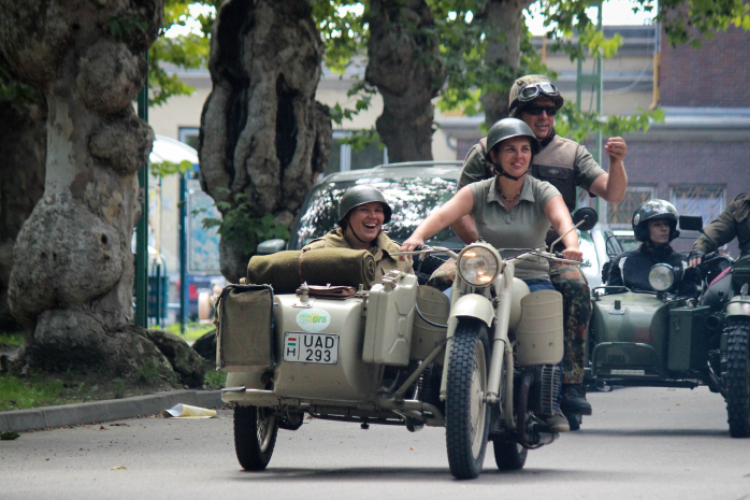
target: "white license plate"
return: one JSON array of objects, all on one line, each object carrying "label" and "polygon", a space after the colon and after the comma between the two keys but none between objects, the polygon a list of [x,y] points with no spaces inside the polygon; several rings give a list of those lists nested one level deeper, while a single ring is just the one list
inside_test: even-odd
[{"label": "white license plate", "polygon": [[339,342],[339,334],[333,334],[306,333],[294,332],[285,332],[283,360],[289,362],[300,362],[326,364],[338,364]]}]

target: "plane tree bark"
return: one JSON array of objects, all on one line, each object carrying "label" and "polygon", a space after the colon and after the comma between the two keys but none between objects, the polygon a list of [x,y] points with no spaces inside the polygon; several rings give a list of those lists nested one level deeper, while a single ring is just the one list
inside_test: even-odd
[{"label": "plane tree bark", "polygon": [[146,67],[145,52],[158,34],[163,10],[162,0],[24,0],[0,0],[0,52],[16,78],[43,92],[47,104],[45,192],[21,228],[15,246],[15,262],[9,282],[9,304],[14,316],[26,330],[26,343],[14,362],[17,369],[96,371],[124,377],[140,372],[144,365],[152,365],[164,376],[174,374],[168,361],[142,328],[133,327],[133,296],[134,262],[130,244],[133,227],[141,214],[137,171],[146,163],[154,137],[153,130],[133,113],[133,101],[143,85]]},{"label": "plane tree bark", "polygon": [[370,30],[366,76],[367,83],[376,86],[383,99],[383,112],[376,122],[376,129],[388,149],[389,161],[432,160],[432,143],[434,107],[431,101],[437,94],[444,81],[444,71],[439,52],[439,41],[434,27],[435,21],[425,0],[371,0],[368,19]]},{"label": "plane tree bark", "polygon": [[308,0],[227,0],[218,11],[212,37],[209,66],[213,87],[203,109],[199,147],[202,189],[213,197],[223,216],[220,245],[221,272],[233,283],[245,276],[247,263],[260,239],[260,218],[270,212],[276,225],[291,225],[304,198],[327,162],[331,137],[331,122],[328,108],[315,101],[315,93],[321,73],[323,47]]}]

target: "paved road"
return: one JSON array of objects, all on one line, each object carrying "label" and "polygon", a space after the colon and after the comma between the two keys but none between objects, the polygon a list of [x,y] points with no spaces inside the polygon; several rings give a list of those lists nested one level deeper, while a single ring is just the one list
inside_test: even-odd
[{"label": "paved road", "polygon": [[104,499],[108,498],[233,499],[398,499],[402,498],[467,499],[695,499],[750,500],[750,439],[731,439],[728,434],[723,400],[706,389],[626,389],[590,395],[596,414],[586,419],[582,431],[567,434],[550,446],[530,452],[525,470],[499,473],[489,452],[483,474],[474,481],[455,481],[448,470],[443,429],[429,428],[413,434],[399,427],[372,426],[365,432],[358,425],[309,420],[297,432],[281,431],[269,469],[262,473],[241,472],[234,455],[231,412],[220,410],[218,418],[205,420],[164,419],[159,417],[127,420],[106,424],[23,433],[16,441],[0,441],[0,499]]}]

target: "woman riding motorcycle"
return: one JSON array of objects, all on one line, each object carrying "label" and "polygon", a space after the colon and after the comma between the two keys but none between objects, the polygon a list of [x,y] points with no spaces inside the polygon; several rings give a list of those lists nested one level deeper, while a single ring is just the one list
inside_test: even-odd
[{"label": "woman riding motorcycle", "polygon": [[[470,213],[474,218],[479,236],[498,249],[504,257],[513,257],[522,252],[512,249],[525,248],[542,248],[551,223],[555,230],[563,236],[563,256],[567,259],[580,261],[582,256],[570,214],[559,191],[549,183],[527,175],[533,155],[540,150],[540,145],[530,127],[517,118],[505,118],[495,123],[488,132],[487,145],[487,160],[493,165],[495,177],[464,186],[443,206],[425,219],[401,247],[401,251],[408,252],[423,244],[426,239]],[[549,267],[546,259],[530,260],[516,264],[514,276],[525,281],[531,291],[543,289],[554,289],[549,277]],[[546,425],[554,432],[565,432],[570,430],[567,420],[559,411]]]},{"label": "woman riding motorcycle", "polygon": [[677,229],[678,215],[676,208],[670,203],[664,200],[654,199],[643,203],[635,212],[632,219],[632,225],[636,240],[643,242],[638,249],[619,255],[609,266],[608,274],[606,282],[607,286],[623,286],[636,290],[653,291],[648,279],[649,271],[655,264],[666,263],[672,266],[676,272],[681,272],[686,264],[686,256],[681,253],[674,251],[670,244],[680,233]]},{"label": "woman riding motorcycle", "polygon": [[339,201],[338,214],[340,227],[329,232],[322,238],[314,240],[305,246],[302,251],[324,248],[346,248],[367,250],[374,255],[376,266],[376,274],[374,283],[380,283],[384,275],[391,270],[397,270],[413,275],[413,270],[409,262],[392,258],[391,254],[399,251],[399,245],[391,240],[382,230],[382,226],[390,221],[392,211],[384,196],[378,189],[368,185],[358,185],[348,189]]}]

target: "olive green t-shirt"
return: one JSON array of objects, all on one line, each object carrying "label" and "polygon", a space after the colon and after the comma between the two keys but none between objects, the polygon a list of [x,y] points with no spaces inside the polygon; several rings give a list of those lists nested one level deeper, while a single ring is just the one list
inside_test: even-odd
[{"label": "olive green t-shirt", "polygon": [[[479,237],[499,250],[503,258],[513,257],[532,249],[545,248],[545,239],[551,224],[544,211],[547,204],[553,197],[560,196],[559,191],[549,183],[526,174],[519,200],[510,212],[502,202],[495,177],[468,185],[473,195],[472,214],[474,218]],[[517,264],[515,276],[521,279],[549,279],[549,265],[546,259],[529,258],[531,259]],[[504,250],[506,249],[523,249],[521,250]]]}]

